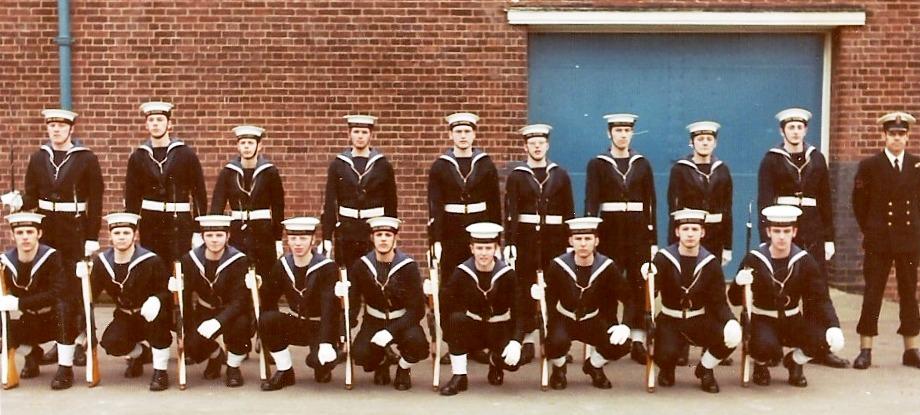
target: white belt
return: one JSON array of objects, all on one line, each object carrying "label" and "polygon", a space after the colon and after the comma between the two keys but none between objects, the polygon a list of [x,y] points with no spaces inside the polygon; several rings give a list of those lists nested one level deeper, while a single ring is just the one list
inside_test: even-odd
[{"label": "white belt", "polygon": [[705,309],[687,309],[679,310],[671,309],[663,305],[661,307],[661,313],[665,315],[673,318],[682,319],[687,319],[699,316],[705,314]]},{"label": "white belt", "polygon": [[644,206],[643,202],[607,202],[601,203],[600,210],[603,212],[639,212],[643,211]]},{"label": "white belt", "polygon": [[385,212],[383,207],[378,207],[366,209],[356,209],[343,206],[339,206],[339,215],[355,219],[365,219],[377,217],[384,216]]},{"label": "white belt", "polygon": [[[490,317],[487,321],[489,323],[495,323],[509,321],[511,318],[511,313],[510,309],[504,313],[500,315]],[[465,314],[468,317],[476,321],[483,321],[482,317],[467,310]]]},{"label": "white belt", "polygon": [[[752,305],[751,312],[754,314],[774,318],[778,318],[778,312],[775,310],[766,310]],[[801,312],[801,305],[797,305],[794,309],[786,309],[784,313],[786,317],[789,317],[795,315]]]},{"label": "white belt", "polygon": [[[522,223],[533,224],[541,224],[541,216],[536,214],[518,214],[518,222]],[[545,215],[542,222],[543,224],[554,225],[561,225],[563,221],[562,215]]]},{"label": "white belt", "polygon": [[705,223],[721,223],[722,221],[723,214],[719,213],[717,214],[707,214],[705,218]]},{"label": "white belt", "polygon": [[232,220],[267,220],[271,219],[271,209],[258,209],[260,210],[244,211],[239,211],[237,210],[231,211]]},{"label": "white belt", "polygon": [[390,311],[389,313],[378,310],[368,305],[365,305],[365,312],[369,315],[373,317],[378,319],[387,320],[399,318],[406,314],[406,309],[401,309]]},{"label": "white belt", "polygon": [[145,210],[164,212],[191,212],[191,204],[187,202],[178,202],[178,203],[158,201],[149,200],[143,199],[141,207]]},{"label": "white belt", "polygon": [[595,310],[591,312],[586,314],[580,318],[577,318],[574,312],[572,312],[564,308],[561,304],[561,302],[557,302],[556,309],[559,313],[568,318],[575,321],[584,321],[593,318],[599,314],[599,309],[595,309]]},{"label": "white belt", "polygon": [[817,207],[817,202],[815,198],[806,197],[786,196],[777,197],[776,203],[782,205],[804,206],[809,207]]},{"label": "white belt", "polygon": [[466,214],[477,213],[486,211],[486,202],[477,202],[479,203],[465,204],[445,204],[444,207],[445,212],[449,213],[460,214]]},{"label": "white belt", "polygon": [[86,211],[86,202],[56,202],[40,199],[38,201],[38,207],[43,210],[54,212],[71,212],[73,213]]}]

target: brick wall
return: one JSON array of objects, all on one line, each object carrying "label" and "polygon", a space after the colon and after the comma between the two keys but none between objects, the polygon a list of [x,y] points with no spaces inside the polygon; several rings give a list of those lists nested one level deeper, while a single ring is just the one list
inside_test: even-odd
[{"label": "brick wall", "polygon": [[[848,200],[854,162],[881,147],[874,119],[885,110],[899,109],[920,113],[920,55],[914,41],[920,33],[920,2],[906,0],[846,1],[686,1],[173,1],[141,2],[72,0],[74,109],[82,115],[76,133],[99,154],[106,179],[106,212],[121,206],[123,172],[129,152],[144,139],[143,121],[136,106],[149,99],[167,99],[177,104],[174,133],[199,150],[210,187],[220,167],[233,152],[232,126],[255,122],[268,130],[267,153],[284,174],[289,213],[319,215],[326,165],[349,141],[340,117],[351,112],[369,112],[381,117],[375,145],[389,155],[396,168],[401,216],[407,221],[404,246],[419,256],[424,238],[426,173],[431,161],[449,145],[442,117],[457,110],[478,112],[483,118],[479,142],[501,165],[520,156],[514,131],[527,120],[527,30],[507,25],[504,10],[509,7],[539,7],[799,10],[866,9],[867,26],[838,29],[834,47],[831,148],[838,226],[838,256],[834,263],[834,279],[840,287],[860,288],[861,251]],[[9,1],[0,8],[0,125],[4,166],[10,144],[16,148],[15,167],[21,176],[28,155],[44,137],[40,109],[58,105],[56,0]]]}]

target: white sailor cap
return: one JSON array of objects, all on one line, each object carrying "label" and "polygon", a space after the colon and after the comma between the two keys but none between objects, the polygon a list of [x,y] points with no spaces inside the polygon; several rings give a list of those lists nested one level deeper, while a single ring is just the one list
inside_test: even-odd
[{"label": "white sailor cap", "polygon": [[566,223],[568,226],[571,234],[592,234],[597,233],[598,225],[603,222],[603,219],[596,217],[580,217],[567,220]]},{"label": "white sailor cap", "polygon": [[689,224],[703,224],[708,213],[703,210],[684,208],[683,209],[677,210],[671,213],[672,216],[676,225]]},{"label": "white sailor cap", "polygon": [[477,222],[466,227],[466,230],[470,235],[472,243],[484,243],[497,242],[499,235],[503,230],[503,226],[489,222]]},{"label": "white sailor cap", "polygon": [[349,127],[356,127],[373,128],[377,119],[377,117],[369,115],[347,115],[343,117],[346,121]]},{"label": "white sailor cap", "polygon": [[700,135],[711,135],[715,137],[717,136],[718,130],[722,127],[719,123],[712,121],[699,121],[690,124],[686,126],[691,138]]},{"label": "white sailor cap", "polygon": [[174,108],[173,104],[167,102],[157,101],[150,101],[152,102],[147,102],[140,105],[140,109],[145,116],[160,114],[165,115],[169,117],[173,108]]},{"label": "white sailor cap", "polygon": [[899,111],[897,112],[892,112],[884,115],[877,120],[877,123],[883,126],[886,131],[909,131],[910,125],[916,122],[915,117],[908,113]]},{"label": "white sailor cap", "polygon": [[251,125],[241,125],[232,129],[233,132],[238,140],[246,138],[254,139],[258,141],[262,139],[265,131],[263,128],[257,126]]},{"label": "white sailor cap", "polygon": [[45,216],[41,214],[30,212],[18,212],[6,216],[6,219],[12,229],[25,226],[40,228],[42,221]]},{"label": "white sailor cap", "polygon": [[798,121],[796,122],[801,122],[807,125],[812,116],[812,113],[804,109],[800,108],[788,108],[777,113],[775,117],[780,123],[780,125],[784,125],[789,122]]},{"label": "white sailor cap", "polygon": [[608,127],[617,126],[626,126],[633,127],[637,121],[639,117],[635,114],[623,113],[617,113],[613,114],[608,114],[603,116],[607,123]]},{"label": "white sailor cap", "polygon": [[285,229],[288,235],[312,235],[315,231],[320,222],[320,220],[314,217],[294,217],[284,220],[281,222]]},{"label": "white sailor cap", "polygon": [[196,220],[199,224],[202,232],[213,231],[226,231],[230,228],[232,220],[232,216],[222,215],[205,215],[196,217]]},{"label": "white sailor cap", "polygon": [[141,216],[132,213],[122,212],[107,214],[104,218],[108,225],[109,230],[119,227],[131,227],[132,229],[136,229]]},{"label": "white sailor cap", "polygon": [[768,226],[792,226],[796,224],[798,217],[802,214],[802,210],[796,206],[788,205],[774,205],[764,208],[761,212],[766,219]]},{"label": "white sailor cap", "polygon": [[383,216],[368,219],[367,222],[370,227],[372,233],[378,231],[389,231],[397,234],[401,222],[399,219],[391,217]]},{"label": "white sailor cap", "polygon": [[545,124],[532,124],[524,127],[519,130],[525,141],[531,138],[536,137],[544,137],[549,138],[550,131],[552,130],[552,126]]},{"label": "white sailor cap", "polygon": [[44,118],[46,123],[55,122],[64,122],[69,124],[73,124],[77,118],[78,114],[72,111],[67,110],[63,109],[46,109],[41,112]]},{"label": "white sailor cap", "polygon": [[475,114],[466,112],[461,112],[448,115],[445,119],[448,124],[450,130],[454,128],[454,127],[462,125],[466,125],[471,127],[476,128],[480,117]]}]

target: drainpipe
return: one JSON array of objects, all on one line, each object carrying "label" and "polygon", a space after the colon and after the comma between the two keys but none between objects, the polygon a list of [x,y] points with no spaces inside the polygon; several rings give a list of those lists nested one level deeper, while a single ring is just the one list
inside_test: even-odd
[{"label": "drainpipe", "polygon": [[58,37],[55,39],[59,47],[59,68],[60,90],[60,105],[62,109],[72,110],[71,66],[71,47],[72,39],[70,35],[70,21],[69,0],[58,0]]}]

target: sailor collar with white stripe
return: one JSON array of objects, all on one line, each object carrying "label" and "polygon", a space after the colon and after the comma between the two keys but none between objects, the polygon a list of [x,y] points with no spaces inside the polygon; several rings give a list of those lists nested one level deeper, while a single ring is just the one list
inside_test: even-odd
[{"label": "sailor collar with white stripe", "polygon": [[[82,151],[90,151],[90,149],[82,145],[81,141],[75,138],[70,141],[74,145],[70,149],[66,151],[66,155],[69,156],[74,153]],[[54,156],[54,151],[53,146],[50,141],[46,143],[41,145],[40,149],[46,152],[52,160]]]},{"label": "sailor collar with white stripe", "polygon": [[[518,171],[522,171],[530,174],[535,175],[533,168],[525,163],[516,167],[512,170]],[[552,169],[559,167],[555,162],[551,162],[547,164],[546,169],[548,175]]]},{"label": "sailor collar with white stripe", "polygon": [[[176,140],[171,140],[167,147],[167,154],[174,149],[186,145],[181,140],[175,139]],[[140,144],[138,148],[145,150],[152,156],[154,152],[153,148],[152,140],[148,140],[141,145]]]},{"label": "sailor collar with white stripe", "polygon": [[631,169],[634,162],[645,157],[631,149],[627,152],[629,153],[627,172],[620,172],[615,159],[609,152],[602,153],[596,156],[596,158],[604,160],[611,164],[614,169],[622,175],[625,176]]},{"label": "sailor collar with white stripe", "polygon": [[296,266],[293,256],[290,252],[281,258],[281,262],[286,274],[291,282],[292,287],[302,295],[306,288],[311,274],[315,271],[328,264],[333,264],[334,262],[316,251],[313,250],[311,260],[307,265],[307,269],[305,275],[304,288],[303,290],[296,288],[296,277],[294,273]]},{"label": "sailor collar with white stripe", "polygon": [[711,176],[716,170],[716,169],[724,164],[722,161],[715,156],[711,156],[711,166],[709,174],[702,173],[699,169],[698,165],[692,161],[692,155],[689,155],[684,158],[677,161],[676,163],[687,166],[694,169],[698,173],[707,177]]},{"label": "sailor collar with white stripe", "polygon": [[[274,165],[264,157],[260,155],[257,160],[257,163],[252,176],[254,182],[258,174],[263,171],[273,166]],[[241,158],[237,156],[225,165],[225,167],[236,172],[241,176],[245,175],[241,162]]]},{"label": "sailor collar with white stripe", "polygon": [[[750,251],[750,253],[759,259],[765,266],[771,274],[771,279],[775,272],[773,268],[771,255],[769,251],[769,244],[763,242],[759,247]],[[808,252],[795,245],[792,245],[787,266],[787,270],[792,270],[795,263],[806,255]]]},{"label": "sailor collar with white stripe", "polygon": [[[791,162],[792,156],[781,144],[776,147],[769,149],[769,152],[775,153],[784,156],[787,160]],[[814,146],[809,145],[804,151],[804,153],[806,164],[810,161],[811,155],[813,152],[817,150]]]},{"label": "sailor collar with white stripe", "polygon": [[[613,261],[609,258],[599,253],[595,253],[594,260],[591,270],[591,274],[589,278],[588,283],[584,288],[590,287],[596,278],[609,267],[613,265]],[[575,252],[570,252],[553,259],[571,278],[578,286],[577,274],[575,270],[577,266],[575,262]]]},{"label": "sailor collar with white stripe", "polygon": [[354,156],[351,149],[347,149],[340,154],[336,155],[337,159],[341,160],[350,166],[359,176],[363,176],[366,172],[370,171],[374,163],[378,160],[384,157],[383,153],[376,149],[371,148],[368,156],[368,160],[364,169],[364,173],[357,172],[354,162]]},{"label": "sailor collar with white stripe", "polygon": [[[711,261],[715,260],[715,256],[708,251],[704,247],[700,246],[693,271],[694,283],[700,274],[703,268]],[[673,244],[659,251],[659,253],[669,260],[676,268],[678,275],[682,273],[680,262],[680,256],[678,244]]]},{"label": "sailor collar with white stripe", "polygon": [[[401,251],[396,249],[395,255],[390,268],[386,279],[383,284],[377,283],[382,287],[386,286],[391,278],[398,270],[414,261],[413,259]],[[376,251],[372,251],[366,255],[361,257],[361,261],[364,263],[376,282],[378,277],[377,268],[378,262],[376,258]]]},{"label": "sailor collar with white stripe", "polygon": [[47,245],[39,244],[35,258],[30,272],[29,279],[25,286],[19,285],[17,281],[18,277],[18,271],[17,267],[20,263],[18,259],[18,250],[13,248],[0,255],[0,260],[13,275],[13,284],[20,288],[28,290],[32,283],[35,275],[46,262],[47,260],[56,250]]},{"label": "sailor collar with white stripe", "polygon": [[[488,156],[488,154],[482,150],[478,148],[474,148],[472,151],[470,171],[470,175],[475,170],[475,166],[478,161],[483,158]],[[460,172],[460,167],[457,158],[454,154],[453,148],[446,150],[445,154],[440,155],[439,158],[447,161],[453,164],[457,171]]]},{"label": "sailor collar with white stripe", "polygon": [[199,271],[200,275],[212,285],[218,280],[221,272],[226,268],[236,261],[245,257],[245,255],[232,246],[227,245],[222,256],[218,262],[218,266],[215,272],[215,276],[214,281],[208,280],[205,274],[205,269],[204,264],[206,260],[206,256],[205,253],[206,247],[203,245],[189,251],[190,257],[195,264]]},{"label": "sailor collar with white stripe", "polygon": [[[495,286],[496,281],[513,269],[503,261],[497,258],[496,258],[494,267],[491,272],[491,280],[489,288],[483,293],[487,293],[492,290]],[[475,266],[475,258],[470,258],[458,266],[458,268],[468,275],[472,279],[478,288],[478,281],[477,272]]]},{"label": "sailor collar with white stripe", "polygon": [[97,255],[109,275],[110,278],[113,282],[121,287],[127,282],[131,275],[131,271],[139,264],[156,256],[154,253],[138,245],[135,245],[135,249],[128,266],[127,276],[126,276],[124,281],[117,282],[114,267],[116,264],[114,257],[115,252],[114,248],[110,248]]}]

